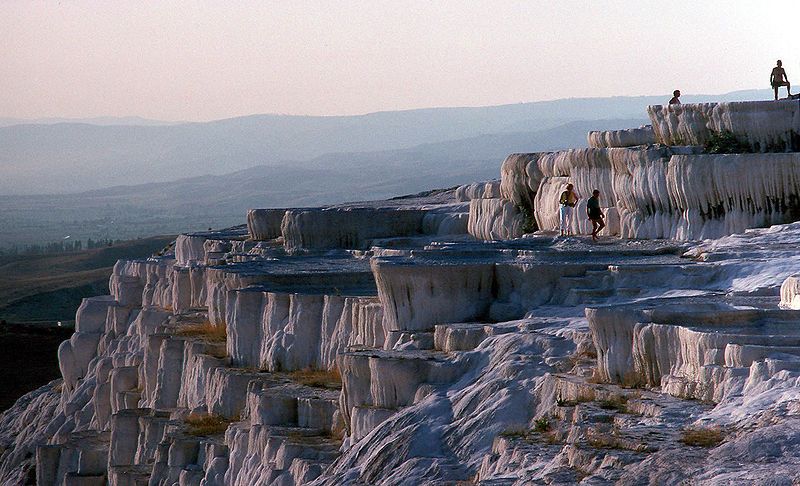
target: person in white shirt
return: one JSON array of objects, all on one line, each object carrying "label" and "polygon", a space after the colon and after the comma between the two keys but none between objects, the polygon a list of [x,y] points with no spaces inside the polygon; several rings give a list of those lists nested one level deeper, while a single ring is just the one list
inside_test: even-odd
[{"label": "person in white shirt", "polygon": [[571,235],[572,218],[574,209],[579,199],[578,195],[574,192],[572,184],[568,184],[565,191],[563,191],[559,199],[560,209],[560,236],[564,236]]}]

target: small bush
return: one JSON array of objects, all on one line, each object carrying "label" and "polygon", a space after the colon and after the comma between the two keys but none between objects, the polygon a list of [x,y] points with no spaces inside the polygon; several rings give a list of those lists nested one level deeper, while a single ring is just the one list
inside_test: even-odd
[{"label": "small bush", "polygon": [[722,430],[718,427],[690,427],[683,430],[682,432],[680,441],[686,445],[690,446],[705,447],[709,448],[717,446],[723,441],[724,437]]},{"label": "small bush", "polygon": [[223,325],[217,326],[207,321],[202,323],[183,326],[178,329],[175,334],[178,336],[189,337],[195,337],[210,342],[227,342],[226,326]]},{"label": "small bush", "polygon": [[290,379],[303,385],[312,387],[336,389],[341,389],[342,383],[341,375],[337,367],[330,370],[319,370],[307,369],[295,371],[289,374]]},{"label": "small bush", "polygon": [[518,211],[519,211],[523,218],[523,224],[522,229],[524,233],[532,233],[537,230],[537,226],[535,218],[532,210],[524,206],[517,206]]},{"label": "small bush", "polygon": [[546,417],[542,417],[534,421],[534,431],[539,433],[543,433],[548,431],[551,429],[551,425],[549,421]]},{"label": "small bush", "polygon": [[219,416],[210,415],[210,414],[193,413],[186,417],[185,422],[187,426],[187,431],[190,435],[197,436],[208,436],[221,434],[225,432],[231,421]]},{"label": "small bush", "polygon": [[715,132],[706,143],[704,147],[705,152],[711,154],[723,154],[746,153],[753,152],[748,145],[741,141],[730,131],[725,130],[721,132]]}]

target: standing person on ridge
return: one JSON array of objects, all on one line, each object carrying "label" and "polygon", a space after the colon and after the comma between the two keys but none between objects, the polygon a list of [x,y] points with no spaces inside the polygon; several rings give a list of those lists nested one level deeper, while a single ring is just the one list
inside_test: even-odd
[{"label": "standing person on ridge", "polygon": [[790,84],[787,76],[784,69],[782,67],[782,60],[777,60],[777,66],[773,68],[770,77],[770,83],[774,90],[774,99],[778,101],[778,93],[779,87],[783,86],[787,86],[787,96],[791,96],[790,89]]},{"label": "standing person on ridge", "polygon": [[670,99],[669,104],[671,105],[676,104],[680,105],[681,103],[680,99],[681,94],[680,90],[675,90],[673,93],[673,98]]},{"label": "standing person on ridge", "polygon": [[601,209],[599,200],[600,192],[599,190],[595,189],[592,196],[587,200],[587,215],[593,226],[592,237],[593,241],[597,241],[599,232],[606,226],[603,220],[604,215]]},{"label": "standing person on ridge", "polygon": [[560,236],[564,236],[571,235],[571,229],[573,210],[579,199],[578,195],[573,191],[573,184],[567,184],[566,190],[562,192],[559,200],[560,208]]}]

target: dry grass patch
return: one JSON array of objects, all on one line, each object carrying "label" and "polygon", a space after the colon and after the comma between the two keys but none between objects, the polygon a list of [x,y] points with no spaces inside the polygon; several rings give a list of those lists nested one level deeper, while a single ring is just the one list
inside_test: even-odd
[{"label": "dry grass patch", "polygon": [[341,389],[342,383],[341,375],[337,367],[330,370],[318,370],[308,369],[300,370],[289,373],[290,379],[302,385],[321,388],[337,389]]},{"label": "dry grass patch", "polygon": [[587,431],[586,438],[587,444],[591,447],[597,449],[609,449],[628,450],[634,452],[654,452],[656,449],[644,443],[623,438],[620,431],[617,427],[613,427],[612,429],[606,432],[598,430],[591,430]]},{"label": "dry grass patch", "polygon": [[724,435],[720,427],[690,427],[682,430],[680,442],[686,445],[692,446],[712,448],[720,444],[724,439]]},{"label": "dry grass patch", "polygon": [[528,437],[530,431],[526,428],[522,426],[513,426],[506,429],[499,434],[500,437],[511,438],[516,438],[523,439]]},{"label": "dry grass patch", "polygon": [[224,325],[217,326],[206,320],[205,322],[183,326],[178,329],[175,334],[178,336],[189,337],[195,337],[210,342],[226,342],[227,338],[226,329]]},{"label": "dry grass patch", "polygon": [[219,416],[199,413],[192,413],[186,417],[185,422],[187,426],[187,431],[190,435],[197,436],[207,436],[216,435],[224,433],[232,421]]}]

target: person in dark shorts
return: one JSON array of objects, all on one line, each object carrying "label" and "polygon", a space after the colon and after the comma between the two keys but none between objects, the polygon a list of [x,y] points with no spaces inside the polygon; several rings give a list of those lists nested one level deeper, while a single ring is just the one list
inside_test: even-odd
[{"label": "person in dark shorts", "polygon": [[774,90],[774,99],[778,101],[778,93],[779,87],[783,86],[787,86],[787,96],[791,96],[790,89],[790,84],[787,76],[784,69],[782,67],[782,60],[777,60],[777,66],[773,68],[770,77],[770,83]]},{"label": "person in dark shorts", "polygon": [[599,199],[600,195],[600,190],[595,189],[587,202],[587,215],[593,226],[592,237],[593,241],[596,241],[599,233],[605,226],[604,219],[604,215],[600,207],[600,203]]},{"label": "person in dark shorts", "polygon": [[681,95],[680,90],[675,90],[673,93],[673,97],[669,102],[670,105],[676,104],[680,105],[681,103],[680,99],[679,99]]}]

